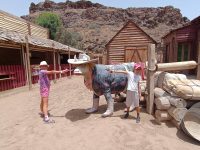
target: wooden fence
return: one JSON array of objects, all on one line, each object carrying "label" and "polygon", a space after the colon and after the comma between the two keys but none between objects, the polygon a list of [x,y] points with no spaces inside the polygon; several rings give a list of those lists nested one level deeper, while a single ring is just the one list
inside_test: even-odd
[{"label": "wooden fence", "polygon": [[26,84],[25,70],[23,66],[19,65],[0,65],[0,91],[4,91],[6,90],[15,88],[23,86]]},{"label": "wooden fence", "polygon": [[[26,85],[26,81],[25,70],[24,66],[18,65],[0,65],[0,91],[3,91],[15,88],[24,86]],[[33,84],[38,83],[39,76],[38,78],[38,76],[39,68],[35,66],[37,65],[32,65],[32,82]],[[69,65],[67,64],[61,64],[61,70],[65,69],[69,69]],[[70,75],[70,72],[61,75],[61,77],[65,77]],[[54,75],[49,75],[49,79],[52,80],[54,79]],[[53,65],[49,65],[49,69],[47,70],[53,70]],[[57,80],[59,77],[60,79],[60,74],[57,74],[56,76]],[[59,66],[57,64],[56,66],[56,70],[59,70]],[[72,71],[71,69],[71,72],[73,75]]]}]

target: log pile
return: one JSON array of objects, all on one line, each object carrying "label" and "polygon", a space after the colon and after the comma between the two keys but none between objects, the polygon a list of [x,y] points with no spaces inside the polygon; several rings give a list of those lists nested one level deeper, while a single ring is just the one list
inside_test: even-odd
[{"label": "log pile", "polygon": [[[182,74],[177,74],[162,72],[156,72],[155,75],[155,87],[154,91],[155,99],[154,97],[155,109],[155,116],[156,120],[160,125],[162,122],[171,121],[179,130],[182,121],[187,111],[191,106],[199,101],[200,101],[200,98],[199,100],[195,99],[194,100],[188,99],[184,99],[184,96],[177,95],[177,94],[172,91],[174,90],[173,88],[169,89],[167,89],[166,84],[167,83],[174,80],[182,82],[183,81],[187,80],[186,76]],[[199,88],[200,90],[200,87],[198,87]]]}]

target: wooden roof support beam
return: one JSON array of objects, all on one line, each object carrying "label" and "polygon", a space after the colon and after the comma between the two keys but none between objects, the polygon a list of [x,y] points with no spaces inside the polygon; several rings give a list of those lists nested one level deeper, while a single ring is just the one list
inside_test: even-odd
[{"label": "wooden roof support beam", "polygon": [[[70,47],[68,47],[68,59],[70,59]],[[69,64],[70,76],[71,78],[71,64]]]},{"label": "wooden roof support beam", "polygon": [[148,94],[148,98],[146,102],[147,102],[147,108],[146,106],[147,111],[149,114],[153,114],[154,104],[154,85],[155,87],[154,82],[154,75],[156,66],[155,65],[156,61],[155,52],[155,44],[149,44],[148,47],[148,65],[147,80],[147,86]]},{"label": "wooden roof support beam", "polygon": [[198,35],[198,51],[197,49],[198,60],[197,73],[197,79],[200,80],[200,30],[199,28]]},{"label": "wooden roof support beam", "polygon": [[29,45],[28,36],[25,36],[26,42],[26,60],[27,66],[28,76],[28,80],[29,90],[33,89],[32,88],[32,76],[31,72],[30,59],[30,52]]},{"label": "wooden roof support beam", "polygon": [[22,46],[22,53],[23,61],[23,65],[25,69],[25,72],[24,72],[26,79],[26,84],[27,86],[29,82],[28,81],[28,71],[27,60],[27,56],[25,52],[25,46],[22,44],[21,48]]},{"label": "wooden roof support beam", "polygon": [[[55,71],[56,69],[56,51],[57,50],[53,49],[53,67]],[[56,73],[54,73],[54,83],[56,83]],[[54,48],[54,43],[52,43],[52,47]]]},{"label": "wooden roof support beam", "polygon": [[[57,58],[58,63],[59,71],[61,71],[61,59],[59,51],[57,51],[57,54],[58,58],[57,56],[58,60]],[[60,73],[59,76],[60,79],[62,77]]]}]

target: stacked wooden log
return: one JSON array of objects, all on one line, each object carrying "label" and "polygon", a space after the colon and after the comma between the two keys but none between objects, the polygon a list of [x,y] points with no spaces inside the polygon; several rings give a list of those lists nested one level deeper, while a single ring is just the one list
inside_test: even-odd
[{"label": "stacked wooden log", "polygon": [[157,87],[154,90],[155,96],[155,100],[154,102],[156,106],[155,116],[157,120],[158,123],[160,123],[164,121],[170,121],[170,120],[177,126],[179,126],[182,119],[184,115],[187,110],[186,108],[187,104],[186,101],[180,98],[171,96],[171,95],[162,89]]},{"label": "stacked wooden log", "polygon": [[197,101],[186,100],[178,96],[174,93],[173,94],[173,90],[166,90],[165,84],[164,83],[168,82],[170,80],[179,80],[181,81],[186,79],[186,76],[181,74],[174,74],[163,72],[156,72],[155,75],[155,86],[154,93],[155,97],[154,102],[156,107],[155,114],[156,121],[160,124],[163,122],[167,121],[171,121],[177,128],[180,128],[180,125],[183,118],[187,111],[187,108],[191,107],[194,103],[199,102]]}]

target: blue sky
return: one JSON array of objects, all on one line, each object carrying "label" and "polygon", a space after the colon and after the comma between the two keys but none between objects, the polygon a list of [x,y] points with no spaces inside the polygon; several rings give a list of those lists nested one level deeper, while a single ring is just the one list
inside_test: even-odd
[{"label": "blue sky", "polygon": [[[200,0],[92,0],[90,1],[95,2],[103,4],[107,6],[110,6],[119,8],[138,7],[160,7],[168,5],[171,5],[175,7],[180,9],[182,14],[187,17],[191,20],[199,16],[200,16]],[[25,15],[29,13],[29,7],[31,2],[37,3],[45,0],[1,0],[0,9],[15,15],[18,16],[20,16]],[[53,0],[56,2],[64,2],[67,0]]]}]

